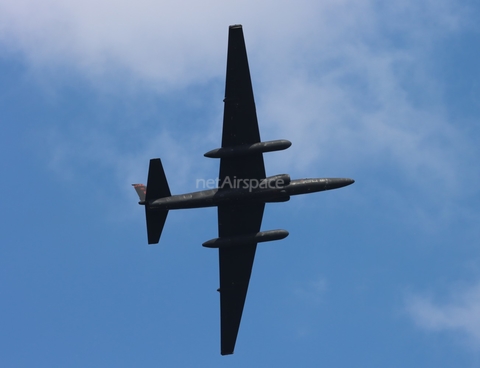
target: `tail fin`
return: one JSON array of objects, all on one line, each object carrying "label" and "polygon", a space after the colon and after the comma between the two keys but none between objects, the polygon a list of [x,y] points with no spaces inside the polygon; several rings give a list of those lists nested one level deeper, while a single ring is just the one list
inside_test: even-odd
[{"label": "tail fin", "polygon": [[158,243],[168,214],[168,210],[150,209],[149,202],[160,198],[172,196],[171,195],[168,184],[162,164],[160,159],[151,159],[149,169],[146,192],[144,200],[145,200],[146,221],[147,229],[148,244],[154,244]]},{"label": "tail fin", "polygon": [[139,197],[141,203],[143,204],[145,201],[146,192],[146,188],[144,184],[132,184],[132,185],[135,189]]}]

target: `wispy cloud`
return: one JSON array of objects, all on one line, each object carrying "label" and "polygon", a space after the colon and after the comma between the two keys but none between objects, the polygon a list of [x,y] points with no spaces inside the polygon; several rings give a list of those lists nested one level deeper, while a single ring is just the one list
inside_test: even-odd
[{"label": "wispy cloud", "polygon": [[[163,93],[224,78],[227,25],[239,22],[244,24],[263,136],[269,139],[288,138],[294,142],[289,159],[272,162],[272,171],[287,165],[300,172],[322,163],[324,171],[333,173],[332,167],[388,167],[398,172],[403,181],[413,183],[434,197],[440,194],[458,195],[459,178],[477,180],[480,173],[475,164],[478,151],[476,144],[450,121],[444,109],[443,85],[429,70],[436,57],[434,53],[436,42],[473,24],[463,6],[449,0],[433,1],[429,0],[382,4],[372,1],[267,1],[258,4],[252,0],[233,5],[214,0],[201,4],[191,0],[181,2],[141,0],[136,3],[106,0],[79,3],[49,0],[40,4],[32,0],[0,1],[0,37],[3,47],[24,55],[32,69],[70,68],[99,85],[122,79],[129,83]],[[125,153],[119,152],[111,161],[126,162]],[[167,125],[169,131],[181,131],[181,126]]]},{"label": "wispy cloud", "polygon": [[480,283],[468,288],[464,288],[451,293],[445,301],[441,302],[436,301],[430,296],[413,295],[408,298],[406,304],[406,308],[408,313],[418,327],[431,332],[450,332],[462,336],[462,341],[467,341],[469,346],[477,350],[480,350]]},{"label": "wispy cloud", "polygon": [[306,56],[311,60],[331,59],[336,54],[343,58],[344,47],[369,43],[377,48],[397,48],[390,36],[401,36],[418,44],[427,44],[435,36],[461,27],[463,9],[453,1],[409,1],[381,6],[374,1],[325,1],[318,3],[307,1],[264,1],[260,3],[250,0],[235,5],[216,0],[200,3],[190,0],[180,2],[143,0],[135,2],[105,0],[99,1],[87,0],[81,3],[47,0],[41,3],[30,0],[21,0],[14,2],[0,1],[0,39],[4,45],[21,52],[34,64],[57,67],[65,63],[87,74],[98,76],[121,68],[136,79],[152,80],[158,84],[181,86],[223,74],[225,49],[220,46],[226,42],[226,25],[238,22],[245,24],[250,51],[268,61],[271,67],[285,65],[291,68],[305,60]]},{"label": "wispy cloud", "polygon": [[295,312],[290,322],[296,338],[304,338],[312,334],[315,329],[314,325],[314,321],[318,321],[317,316],[322,313],[321,311],[323,306],[328,303],[329,282],[325,277],[321,276],[314,277],[307,283],[291,285],[291,297],[289,297],[289,302],[295,303],[296,307],[302,309],[302,313]]},{"label": "wispy cloud", "polygon": [[300,299],[302,302],[306,302],[314,304],[320,304],[324,299],[325,295],[328,290],[328,283],[326,278],[322,277],[318,277],[318,278],[305,285],[299,286],[294,289],[293,292],[296,298]]},{"label": "wispy cloud", "polygon": [[[58,130],[53,130],[42,137],[48,142],[49,168],[66,180],[78,179],[81,168],[86,169],[94,162],[99,171],[104,170],[115,177],[122,187],[128,188],[129,184],[146,181],[146,175],[148,167],[148,160],[158,156],[159,146],[164,154],[162,159],[169,164],[168,169],[174,170],[177,189],[185,189],[188,180],[193,181],[194,177],[191,177],[193,169],[191,162],[187,160],[184,145],[190,142],[176,140],[166,131],[159,131],[151,135],[151,139],[147,141],[137,149],[132,149],[125,153],[121,144],[110,137],[107,132],[103,132],[92,130],[70,132],[66,133]],[[68,137],[69,133],[75,136],[75,141]],[[91,174],[93,170],[84,170]],[[76,170],[76,174],[71,170]]]}]

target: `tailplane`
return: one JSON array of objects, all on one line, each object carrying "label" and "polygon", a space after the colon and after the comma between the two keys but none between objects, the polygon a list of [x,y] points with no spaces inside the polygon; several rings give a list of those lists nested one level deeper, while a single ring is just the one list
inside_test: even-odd
[{"label": "tailplane", "polygon": [[145,205],[146,220],[148,244],[154,244],[158,243],[168,214],[168,210],[150,208],[150,203],[157,199],[171,196],[168,184],[161,160],[157,158],[158,159],[151,159],[150,163],[147,184],[146,188],[143,184],[134,184],[135,189],[140,199],[140,203]]},{"label": "tailplane", "polygon": [[145,208],[146,216],[146,222],[147,230],[148,244],[156,244],[158,243],[168,214],[168,210],[150,210],[147,204]]},{"label": "tailplane", "polygon": [[147,202],[152,201],[157,199],[171,196],[168,184],[161,160],[158,158],[154,159],[151,159],[149,169],[147,184],[147,190],[145,199]]}]

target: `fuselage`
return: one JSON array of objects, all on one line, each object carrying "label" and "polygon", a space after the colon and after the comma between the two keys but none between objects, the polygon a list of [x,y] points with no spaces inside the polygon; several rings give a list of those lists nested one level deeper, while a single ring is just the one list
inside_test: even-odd
[{"label": "fuselage", "polygon": [[288,185],[278,185],[277,181],[274,185],[267,185],[255,187],[243,186],[232,188],[217,188],[160,198],[143,204],[147,204],[150,210],[156,209],[167,210],[209,207],[238,203],[258,203],[279,202],[288,201],[292,195],[296,195],[316,192],[340,188],[352,184],[354,180],[346,178],[311,178],[307,179],[288,180]]}]

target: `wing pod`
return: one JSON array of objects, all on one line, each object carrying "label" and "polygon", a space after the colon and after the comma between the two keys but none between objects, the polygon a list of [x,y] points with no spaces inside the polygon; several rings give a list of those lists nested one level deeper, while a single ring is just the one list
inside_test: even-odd
[{"label": "wing pod", "polygon": [[208,152],[204,154],[205,157],[212,158],[229,158],[267,152],[277,151],[286,149],[290,147],[292,143],[289,141],[284,139],[271,141],[261,142],[250,144],[242,145],[231,147],[224,147],[215,149]]},{"label": "wing pod", "polygon": [[244,235],[238,236],[216,238],[205,242],[201,245],[208,248],[221,248],[239,246],[250,243],[257,243],[278,240],[284,239],[289,235],[288,231],[280,229],[276,229],[278,230],[273,230]]}]

